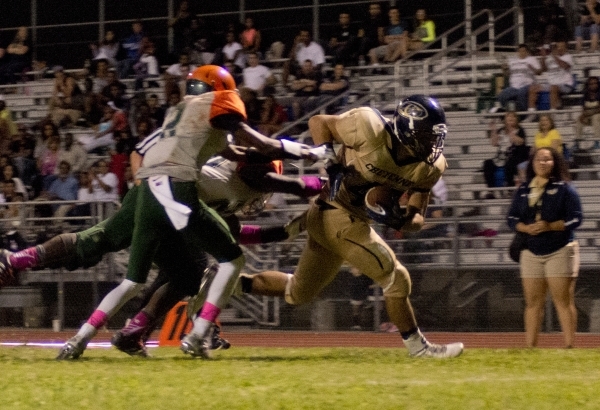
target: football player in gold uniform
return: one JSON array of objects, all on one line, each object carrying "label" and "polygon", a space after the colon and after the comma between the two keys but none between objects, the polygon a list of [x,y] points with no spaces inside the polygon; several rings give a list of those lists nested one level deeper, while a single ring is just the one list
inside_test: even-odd
[{"label": "football player in gold uniform", "polygon": [[[318,199],[309,209],[306,222],[308,241],[293,275],[271,271],[253,275],[245,275],[240,279],[238,290],[249,293],[284,297],[289,304],[302,304],[310,301],[332,280],[346,261],[382,286],[387,312],[392,322],[396,325],[411,356],[446,358],[461,355],[463,343],[441,345],[430,343],[419,330],[409,298],[411,291],[411,281],[408,271],[398,260],[392,250],[370,226],[372,220],[402,231],[415,231],[422,228],[431,189],[447,167],[442,151],[447,131],[445,113],[436,100],[422,95],[414,95],[399,103],[392,120],[385,119],[377,110],[367,107],[356,108],[340,115],[316,115],[309,120],[309,128],[315,144],[339,142],[342,146],[337,155],[338,163],[327,168],[331,178]],[[389,201],[366,201],[370,189],[389,189]],[[399,198],[406,191],[410,196],[406,207],[400,208]],[[382,198],[381,194],[371,196]]]}]

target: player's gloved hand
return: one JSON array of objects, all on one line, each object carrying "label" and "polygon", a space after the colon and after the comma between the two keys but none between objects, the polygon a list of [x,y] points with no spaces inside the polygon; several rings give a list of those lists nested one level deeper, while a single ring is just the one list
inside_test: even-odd
[{"label": "player's gloved hand", "polygon": [[400,230],[411,218],[406,212],[406,209],[399,206],[393,206],[391,209],[387,209],[378,204],[370,204],[365,200],[365,204],[369,218],[376,222],[381,223],[396,230]]},{"label": "player's gloved hand", "polygon": [[331,143],[325,143],[316,147],[309,149],[308,156],[310,157],[306,159],[311,159],[314,161],[323,160],[327,167],[328,163],[337,162],[336,154]]}]

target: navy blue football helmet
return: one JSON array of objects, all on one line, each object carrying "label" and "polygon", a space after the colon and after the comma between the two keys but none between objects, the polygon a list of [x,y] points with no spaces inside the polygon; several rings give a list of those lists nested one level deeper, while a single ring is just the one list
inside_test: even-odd
[{"label": "navy blue football helmet", "polygon": [[412,95],[400,102],[397,107],[393,119],[393,127],[394,133],[398,140],[411,151],[419,159],[429,164],[433,164],[439,157],[443,151],[444,142],[447,132],[446,120],[444,110],[436,100],[430,97],[423,95]]}]

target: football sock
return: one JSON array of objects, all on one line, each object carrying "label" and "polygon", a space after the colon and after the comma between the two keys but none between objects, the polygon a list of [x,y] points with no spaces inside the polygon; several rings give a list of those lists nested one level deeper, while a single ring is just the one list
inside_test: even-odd
[{"label": "football sock", "polygon": [[146,312],[142,310],[136,314],[134,318],[130,321],[128,325],[121,330],[122,333],[129,336],[136,334],[143,334],[147,328],[154,319]]},{"label": "football sock", "polygon": [[202,308],[200,315],[194,322],[194,326],[191,332],[201,337],[205,337],[219,314],[221,309],[227,304],[237,281],[240,271],[244,264],[245,260],[244,256],[240,255],[239,257],[229,262],[223,262],[219,264],[219,270],[214,278],[208,291],[207,298]]},{"label": "football sock", "polygon": [[39,263],[40,259],[40,254],[43,254],[43,249],[40,245],[28,248],[24,250],[11,254],[8,259],[9,259],[10,266],[16,270],[23,270],[28,268],[37,267]]}]

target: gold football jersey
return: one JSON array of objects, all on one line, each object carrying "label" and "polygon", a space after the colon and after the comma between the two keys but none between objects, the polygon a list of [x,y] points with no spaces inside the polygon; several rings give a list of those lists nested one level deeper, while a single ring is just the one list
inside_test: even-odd
[{"label": "gold football jersey", "polygon": [[345,167],[344,175],[340,188],[333,201],[329,201],[329,183],[324,189],[321,198],[333,206],[346,209],[353,214],[362,218],[368,219],[364,201],[365,193],[372,187],[382,185],[401,191],[429,192],[446,168],[446,160],[442,154],[432,166],[422,161],[399,166],[394,160],[390,149],[391,145],[392,132],[385,119],[378,111],[368,107],[360,107],[341,114],[336,124],[336,128],[344,143],[342,148],[338,153],[338,159]]}]

